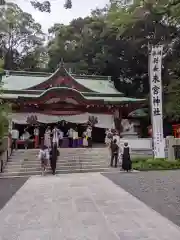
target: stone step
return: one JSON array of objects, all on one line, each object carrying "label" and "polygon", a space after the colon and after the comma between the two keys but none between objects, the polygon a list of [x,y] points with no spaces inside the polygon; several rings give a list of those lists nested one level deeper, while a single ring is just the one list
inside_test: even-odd
[{"label": "stone step", "polygon": [[[104,151],[108,152],[110,150],[107,148],[65,148],[63,149],[58,149],[60,153],[77,153],[81,152],[86,153],[94,152],[95,153],[101,151],[105,152]],[[13,154],[14,153],[24,154],[35,154],[39,153],[40,150],[38,149],[28,149],[26,150],[14,150]]]},{"label": "stone step", "polygon": [[[95,158],[91,158],[90,156],[87,158],[59,158],[58,157],[57,162],[67,163],[68,162],[91,162],[102,161],[106,161],[110,159],[110,156],[105,158],[100,156],[101,157]],[[41,161],[37,158],[38,159],[25,159],[19,160],[13,159],[7,162],[10,165],[14,165],[24,163],[30,163],[28,164],[38,163]]]},{"label": "stone step", "polygon": [[[63,156],[63,155],[58,156],[58,158],[64,159],[77,158],[99,158],[99,157],[103,158],[107,158],[107,157],[111,155],[109,154],[102,154],[100,153],[95,155],[87,154],[79,154],[73,155],[67,154]],[[32,159],[38,159],[38,158],[37,154],[36,156],[31,155],[27,156],[29,155],[18,156],[19,155],[9,158],[9,161],[14,160],[12,161],[17,160]]]},{"label": "stone step", "polygon": [[[110,155],[109,153],[107,154],[108,153],[104,154],[100,153],[96,154],[80,154],[82,153],[76,154],[68,154],[68,153],[63,155],[61,154],[60,153],[59,158],[78,158],[76,157],[83,158],[81,157],[86,158],[92,157],[95,158],[102,157],[106,157]],[[38,157],[38,155],[27,155],[25,154],[21,156],[18,155],[9,157],[9,161],[11,161],[12,158],[13,160],[16,159],[18,160],[19,159],[37,159]]]},{"label": "stone step", "polygon": [[[58,165],[67,165],[80,164],[84,164],[88,165],[100,163],[98,164],[104,164],[110,161],[106,160],[102,160],[96,161],[89,159],[89,161],[85,160],[81,161],[67,160],[69,161],[59,161],[58,159],[57,164]],[[25,161],[21,163],[11,164],[7,164],[7,168],[12,168],[19,167],[23,166],[21,167],[29,167],[34,166],[41,165],[41,162],[40,161],[28,162],[30,161]]]},{"label": "stone step", "polygon": [[[70,165],[72,166],[68,165],[57,165],[57,170],[62,170],[62,169],[66,170],[71,169],[82,169],[80,168],[86,169],[101,168],[108,167],[108,166],[107,162],[106,164],[94,164],[88,165],[84,164],[80,165],[82,164]],[[4,173],[7,172],[15,172],[20,171],[20,172],[24,171],[26,172],[28,171],[41,170],[41,165],[37,166],[28,168],[24,167],[16,168],[6,168],[4,169]]]},{"label": "stone step", "polygon": [[[95,163],[81,163],[65,164],[57,163],[57,168],[61,168],[65,167],[69,168],[74,167],[83,167],[81,166],[86,167],[97,166],[97,167],[101,166],[105,167],[103,166],[107,166],[110,164],[107,162],[99,162]],[[27,169],[25,170],[30,169],[28,170],[35,169],[41,167],[41,164],[37,164],[35,165],[29,165],[31,166],[27,165],[28,166],[24,165],[18,165],[14,167],[14,166],[12,167],[8,166],[4,169],[4,173],[6,171],[13,171],[17,169]]]},{"label": "stone step", "polygon": [[[85,168],[80,169],[76,168],[77,169],[58,169],[56,170],[56,174],[60,174],[77,173],[94,172],[108,172],[112,170],[108,167],[100,167],[102,168],[83,169]],[[26,177],[34,175],[41,175],[42,172],[39,170],[35,170],[37,171],[29,171],[13,172],[1,173],[0,178],[23,177],[23,176]],[[46,173],[47,175],[50,174],[51,174],[51,172],[49,169]]]},{"label": "stone step", "polygon": [[[110,157],[110,153],[109,149],[105,148],[96,148],[88,149],[80,148],[78,149],[60,149],[60,155],[57,161],[57,173],[63,174],[69,173],[92,172],[108,172],[113,170],[109,167]],[[9,177],[16,177],[37,175],[41,175],[41,163],[37,156],[38,156],[39,150],[37,149],[33,150],[20,150],[14,151],[5,168],[3,173],[0,176],[0,177],[4,178]],[[138,152],[138,156],[145,156],[140,152]],[[51,172],[49,169],[47,174],[50,174]]]}]

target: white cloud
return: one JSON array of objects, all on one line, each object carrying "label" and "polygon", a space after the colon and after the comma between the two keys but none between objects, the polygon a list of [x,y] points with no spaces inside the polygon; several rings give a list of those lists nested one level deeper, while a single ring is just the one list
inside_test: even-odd
[{"label": "white cloud", "polygon": [[110,0],[72,0],[73,4],[73,8],[69,10],[64,9],[64,4],[65,0],[50,0],[52,6],[51,9],[51,13],[42,13],[37,10],[34,9],[29,2],[31,0],[14,0],[23,10],[23,11],[31,13],[35,20],[41,24],[44,31],[47,32],[48,28],[52,26],[55,23],[65,23],[65,24],[69,23],[72,19],[80,17],[84,17],[90,14],[91,10],[96,8],[97,7],[101,8],[105,6],[109,1]]}]

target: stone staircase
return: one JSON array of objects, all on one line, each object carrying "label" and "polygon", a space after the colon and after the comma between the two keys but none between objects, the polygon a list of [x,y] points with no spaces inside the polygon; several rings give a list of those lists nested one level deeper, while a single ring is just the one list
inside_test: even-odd
[{"label": "stone staircase", "polygon": [[[60,149],[60,155],[57,161],[57,174],[69,173],[92,172],[102,172],[110,170],[109,165],[109,152],[107,148],[79,148],[75,149],[65,148]],[[41,175],[41,164],[37,157],[39,150],[35,149],[28,150],[20,150],[14,151],[7,164],[4,170],[0,175],[0,177],[19,177],[37,175]],[[47,173],[51,173],[50,168]]]}]

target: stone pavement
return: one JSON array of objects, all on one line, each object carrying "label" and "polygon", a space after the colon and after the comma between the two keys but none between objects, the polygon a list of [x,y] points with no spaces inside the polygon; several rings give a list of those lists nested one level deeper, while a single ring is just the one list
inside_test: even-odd
[{"label": "stone pavement", "polygon": [[180,229],[171,222],[119,187],[103,176],[98,173],[84,174],[77,174],[43,177],[31,177],[24,185],[13,197],[0,212],[0,240],[79,240],[167,240],[171,239],[176,240],[180,240]]},{"label": "stone pavement", "polygon": [[103,173],[102,175],[106,176],[109,179],[114,183],[122,188],[126,191],[140,200],[162,215],[167,218],[180,227],[180,170],[176,170],[172,171],[168,170],[169,171],[156,171],[129,173],[131,174],[125,173]]}]

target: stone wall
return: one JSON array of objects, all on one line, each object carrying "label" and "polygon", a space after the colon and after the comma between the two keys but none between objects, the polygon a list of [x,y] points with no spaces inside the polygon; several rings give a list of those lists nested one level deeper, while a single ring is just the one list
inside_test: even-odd
[{"label": "stone wall", "polygon": [[152,150],[152,139],[150,138],[137,138],[133,139],[127,138],[128,139],[124,138],[120,138],[122,139],[120,140],[123,145],[124,142],[128,142],[131,148],[131,149],[136,150]]}]

